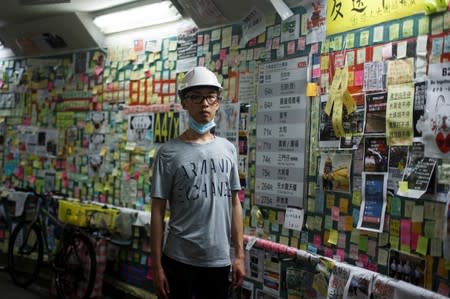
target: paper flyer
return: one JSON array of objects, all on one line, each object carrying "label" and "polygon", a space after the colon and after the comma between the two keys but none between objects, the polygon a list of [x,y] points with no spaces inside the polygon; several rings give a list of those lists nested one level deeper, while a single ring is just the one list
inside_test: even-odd
[{"label": "paper flyer", "polygon": [[362,186],[364,186],[362,190],[362,199],[360,213],[357,227],[358,229],[376,232],[382,232],[384,223],[385,213],[387,201],[387,180],[388,176],[387,173],[376,173],[362,172]]}]

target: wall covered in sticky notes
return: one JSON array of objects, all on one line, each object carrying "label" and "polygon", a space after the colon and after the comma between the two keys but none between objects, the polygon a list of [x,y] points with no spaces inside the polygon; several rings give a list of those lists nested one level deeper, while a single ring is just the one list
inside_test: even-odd
[{"label": "wall covered in sticky notes", "polygon": [[[190,28],[176,36],[157,40],[148,37],[136,40],[133,44],[45,58],[6,60],[0,62],[1,77],[0,84],[1,179],[5,186],[32,186],[40,192],[58,190],[72,197],[141,210],[149,210],[152,162],[159,145],[182,133],[187,128],[188,118],[177,97],[177,86],[187,70],[197,65],[205,66],[216,73],[225,90],[215,133],[229,139],[238,148],[245,235],[262,238],[263,248],[248,248],[246,293],[261,298],[300,298],[306,291],[325,298],[332,284],[345,286],[349,276],[336,270],[335,263],[347,263],[368,271],[417,285],[448,296],[449,278],[448,192],[448,129],[445,99],[450,90],[445,78],[449,73],[450,33],[450,12],[426,15],[421,13],[332,35],[326,35],[324,7],[316,3],[311,8],[293,7],[294,17],[283,22],[274,14],[241,24],[233,24],[198,31]],[[151,277],[148,235],[139,231],[135,236],[131,250],[120,253],[122,279],[128,278],[127,272],[145,270],[147,281],[127,281],[149,289]],[[296,251],[322,257],[317,267],[293,260],[288,254]],[[434,112],[434,132],[424,113],[430,102]],[[286,209],[294,209],[301,217],[286,216]],[[297,277],[308,277],[310,284],[299,284]]]}]

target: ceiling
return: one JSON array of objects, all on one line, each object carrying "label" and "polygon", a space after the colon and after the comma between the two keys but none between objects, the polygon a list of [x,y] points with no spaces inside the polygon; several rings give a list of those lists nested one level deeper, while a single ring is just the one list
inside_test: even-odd
[{"label": "ceiling", "polygon": [[[25,56],[29,54],[17,45],[19,39],[35,40],[37,36],[50,32],[59,35],[67,42],[68,46],[64,51],[72,51],[78,49],[100,47],[105,37],[93,24],[93,17],[104,11],[112,11],[123,8],[130,8],[143,2],[148,3],[159,2],[163,0],[1,0],[0,19],[0,40],[18,56]],[[234,23],[238,23],[244,17],[255,7],[264,13],[276,13],[269,0],[170,0],[185,18],[192,18],[199,28],[205,28]],[[313,0],[284,0],[289,7],[300,6],[308,7]],[[40,54],[51,54],[60,49],[40,49]],[[27,3],[36,3],[31,6]]]},{"label": "ceiling", "polygon": [[[132,2],[136,0],[72,0],[68,3],[52,4],[21,5],[21,3],[33,2],[28,0],[27,1],[21,0],[2,0],[2,6],[0,10],[0,27],[10,24],[20,24],[42,18],[64,14],[72,12],[81,12],[90,13],[101,10]],[[39,3],[43,1],[36,0],[34,2]]]}]

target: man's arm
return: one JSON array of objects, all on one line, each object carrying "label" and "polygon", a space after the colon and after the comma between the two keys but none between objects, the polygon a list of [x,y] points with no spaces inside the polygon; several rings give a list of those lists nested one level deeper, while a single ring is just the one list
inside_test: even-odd
[{"label": "man's arm", "polygon": [[237,191],[232,191],[232,226],[231,228],[233,245],[235,249],[235,259],[232,268],[232,282],[234,289],[242,284],[245,274],[245,264],[244,266],[245,255],[243,241],[243,226],[242,209],[238,193]]},{"label": "man's arm", "polygon": [[153,280],[153,284],[156,292],[160,298],[168,298],[169,287],[164,272],[161,262],[162,250],[163,237],[164,231],[164,218],[166,207],[166,200],[156,198],[152,198],[151,219],[151,248],[152,260]]}]

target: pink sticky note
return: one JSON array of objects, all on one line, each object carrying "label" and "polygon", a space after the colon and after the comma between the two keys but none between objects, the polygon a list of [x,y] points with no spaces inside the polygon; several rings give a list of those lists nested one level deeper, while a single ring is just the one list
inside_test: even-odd
[{"label": "pink sticky note", "polygon": [[219,59],[221,60],[225,60],[227,56],[227,50],[228,49],[224,48],[220,50],[219,55]]},{"label": "pink sticky note", "polygon": [[354,85],[357,86],[361,86],[363,85],[364,75],[364,71],[362,70],[358,70],[354,72]]},{"label": "pink sticky note", "polygon": [[336,251],[336,255],[339,256],[341,262],[345,261],[345,251],[342,249],[337,249]]},{"label": "pink sticky note", "polygon": [[315,234],[313,238],[313,243],[315,247],[320,248],[321,244],[321,236],[317,234]]},{"label": "pink sticky note", "polygon": [[332,212],[331,216],[333,221],[339,221],[339,217],[340,213],[339,208],[340,207],[334,206],[331,208],[331,214]]},{"label": "pink sticky note", "polygon": [[326,247],[325,249],[324,247],[324,256],[330,258],[332,258],[333,254],[333,250],[330,248]]},{"label": "pink sticky note", "polygon": [[401,222],[401,229],[400,240],[401,244],[405,245],[410,246],[411,242],[411,220],[409,219],[402,219]]},{"label": "pink sticky note", "polygon": [[32,175],[31,174],[28,178],[28,182],[32,185],[34,185],[35,181],[36,181],[36,177]]}]

